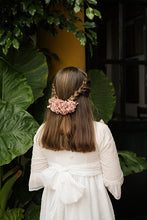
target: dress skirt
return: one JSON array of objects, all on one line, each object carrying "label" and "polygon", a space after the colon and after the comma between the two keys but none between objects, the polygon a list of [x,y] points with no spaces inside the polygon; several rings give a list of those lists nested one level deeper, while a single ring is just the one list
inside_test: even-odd
[{"label": "dress skirt", "polygon": [[82,153],[83,152],[61,151],[55,151],[44,148],[41,145],[40,139],[43,128],[43,124],[38,130],[34,138],[34,142],[31,166],[31,171],[29,183],[29,190],[32,191],[44,188],[41,205],[40,220],[114,220],[115,218],[113,209],[107,190],[118,200],[121,196],[121,186],[123,182],[123,174],[120,165],[115,143],[109,129],[105,124],[94,122],[96,142],[96,150],[92,152]]},{"label": "dress skirt", "polygon": [[[59,195],[59,192],[48,187],[45,187],[43,193],[42,198],[41,209],[40,220],[115,220],[113,208],[106,189],[104,185],[102,175],[100,174],[96,176],[72,176],[72,177],[77,184],[84,187],[84,190],[78,199],[76,198],[75,197],[75,201],[70,201],[70,202],[62,200]],[[74,190],[69,184],[69,196],[74,196]],[[64,194],[65,196],[65,192],[61,192]]]}]

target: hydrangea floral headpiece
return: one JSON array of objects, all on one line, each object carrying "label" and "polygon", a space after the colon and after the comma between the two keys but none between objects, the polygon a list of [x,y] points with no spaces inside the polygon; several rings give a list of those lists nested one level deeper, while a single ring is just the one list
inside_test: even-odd
[{"label": "hydrangea floral headpiece", "polygon": [[53,97],[48,100],[49,104],[47,107],[48,108],[53,112],[55,112],[57,114],[66,115],[70,113],[73,113],[75,110],[78,104],[77,102],[69,100],[65,101],[67,100],[63,100],[55,97]]},{"label": "hydrangea floral headpiece", "polygon": [[59,99],[57,95],[56,90],[54,83],[52,85],[52,98],[51,98],[48,100],[49,104],[47,107],[48,108],[53,112],[55,112],[57,114],[66,115],[75,112],[75,110],[78,104],[79,103],[74,100],[81,94],[87,94],[86,92],[88,91],[89,93],[89,87],[88,89],[87,84],[88,80],[87,77],[86,73],[83,73],[86,77],[83,81],[82,85],[80,86],[78,90],[75,91],[73,95],[72,95],[66,100]]}]

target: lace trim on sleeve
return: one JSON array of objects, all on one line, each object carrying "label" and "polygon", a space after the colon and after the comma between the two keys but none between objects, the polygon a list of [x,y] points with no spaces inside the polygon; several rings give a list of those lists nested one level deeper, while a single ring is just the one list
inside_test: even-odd
[{"label": "lace trim on sleeve", "polygon": [[108,180],[104,178],[104,184],[112,195],[113,195],[115,199],[120,199],[121,195],[121,186],[123,183],[124,180],[123,173],[120,178],[120,179],[112,181],[110,180]]}]

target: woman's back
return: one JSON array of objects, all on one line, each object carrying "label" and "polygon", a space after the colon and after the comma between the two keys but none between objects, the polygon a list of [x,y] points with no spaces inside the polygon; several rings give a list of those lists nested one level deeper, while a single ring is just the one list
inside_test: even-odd
[{"label": "woman's back", "polygon": [[34,138],[34,142],[31,169],[31,173],[29,183],[29,190],[32,191],[44,188],[42,198],[40,220],[113,220],[115,219],[113,210],[106,188],[111,192],[116,199],[119,199],[121,195],[121,187],[123,180],[123,175],[120,166],[115,144],[108,126],[102,123],[97,122],[93,122],[93,116],[89,101],[89,94],[91,89],[89,80],[86,73],[79,69],[74,67],[68,67],[59,71],[56,76],[52,88],[52,96],[47,107],[47,117],[37,132]]},{"label": "woman's back", "polygon": [[36,135],[33,153],[32,166],[32,173],[30,179],[29,186],[30,190],[35,190],[44,187],[44,191],[42,199],[42,205],[40,219],[45,220],[51,219],[58,220],[76,220],[74,219],[83,220],[110,220],[115,219],[112,206],[108,195],[105,188],[106,186],[116,199],[119,199],[121,194],[121,185],[123,181],[123,175],[121,171],[117,154],[115,144],[109,129],[106,125],[98,122],[94,122],[94,126],[96,138],[96,151],[87,153],[67,151],[54,151],[43,148],[39,145],[42,129],[43,131],[43,125],[41,126]]}]

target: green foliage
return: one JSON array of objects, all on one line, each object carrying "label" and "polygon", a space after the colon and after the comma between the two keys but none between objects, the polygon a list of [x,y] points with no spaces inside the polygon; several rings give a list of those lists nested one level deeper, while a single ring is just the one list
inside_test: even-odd
[{"label": "green foliage", "polygon": [[39,53],[34,49],[29,47],[21,50],[13,54],[12,57],[10,52],[7,57],[7,60],[11,61],[11,64],[3,58],[1,58],[0,63],[0,116],[1,120],[0,127],[0,149],[1,155],[0,162],[0,166],[8,163],[16,157],[25,153],[32,146],[33,142],[33,138],[38,126],[37,122],[34,119],[26,110],[35,99],[43,95],[41,90],[46,86],[48,69],[44,54]]},{"label": "green foliage", "polygon": [[24,214],[23,216],[24,210],[25,209],[19,208],[12,208],[14,209],[10,209],[6,211],[4,211],[0,210],[0,220],[20,220],[24,219]]},{"label": "green foliage", "polygon": [[118,151],[118,153],[120,161],[121,167],[123,171],[124,175],[125,176],[129,175],[133,173],[137,173],[141,172],[146,169],[147,169],[147,160],[145,158],[141,157],[137,157],[135,153],[130,151]]},{"label": "green foliage", "polygon": [[[0,60],[0,117],[1,121],[0,126],[0,153],[1,151],[0,163],[0,219],[5,220],[9,219],[12,220],[19,220],[24,219],[24,214],[23,216],[24,209],[20,208],[7,209],[7,202],[12,192],[12,188],[17,179],[21,176],[22,171],[15,167],[4,174],[2,173],[3,168],[2,165],[8,164],[16,157],[24,154],[33,144],[33,138],[38,128],[38,124],[32,116],[26,110],[34,100],[43,95],[43,89],[46,85],[47,81],[48,69],[45,57],[43,54],[30,47],[28,49],[27,47],[18,51],[9,51],[7,57],[1,57]],[[28,202],[33,197],[29,197]]]},{"label": "green foliage", "polygon": [[25,219],[26,220],[31,220],[29,219],[34,220],[39,220],[40,212],[40,206],[34,206],[27,214],[26,212]]},{"label": "green foliage", "polygon": [[30,106],[29,105],[33,103],[34,99],[31,87],[29,86],[25,77],[19,73],[19,71],[14,69],[13,67],[6,62],[6,60],[0,59],[0,100],[10,102],[8,103],[19,105],[21,108],[26,109]]},{"label": "green foliage", "polygon": [[[86,42],[86,33],[84,30],[80,30],[75,23],[80,22],[87,30],[87,26],[78,16],[77,18],[77,13],[84,9],[84,2],[87,7],[85,11],[88,19],[90,19],[89,24],[93,20],[95,16],[101,18],[100,12],[95,8],[97,4],[97,0],[66,0],[62,1],[54,0],[41,0],[43,1],[37,0],[36,1],[30,0],[12,0],[14,1],[8,0],[0,1],[1,15],[0,38],[0,44],[2,51],[6,56],[10,48],[15,48],[17,51],[20,47],[20,46],[24,40],[29,42],[29,36],[35,34],[39,27],[51,32],[55,37],[57,34],[57,26],[61,29],[66,28],[68,32],[72,31],[83,46],[85,46]],[[88,25],[88,28],[92,28],[95,26],[93,23]],[[90,42],[93,44],[92,38],[89,38]]]},{"label": "green foliage", "polygon": [[113,85],[109,78],[103,73],[103,71],[96,69],[95,69],[93,70],[88,71],[88,76],[90,77],[92,86],[91,97],[91,99],[93,103],[93,109],[94,117],[98,122],[101,118],[102,119],[105,121],[106,124],[112,117],[116,101],[115,92]]},{"label": "green foliage", "polygon": [[46,86],[48,74],[48,68],[46,60],[46,58],[42,53],[38,51],[34,48],[24,46],[26,47],[21,47],[19,51],[13,51],[9,53],[7,57],[12,66],[18,71],[20,76],[24,76],[26,79],[28,84],[31,88],[35,100],[40,97],[43,96],[43,88],[47,87]]},{"label": "green foliage", "polygon": [[96,9],[90,8],[92,7],[88,7],[86,10],[86,16],[91,20],[93,20],[95,16],[98,16],[101,20],[102,17],[100,11]]},{"label": "green foliage", "polygon": [[90,4],[97,5],[97,1],[95,0],[88,0],[86,1]]},{"label": "green foliage", "polygon": [[10,162],[16,157],[25,153],[32,146],[33,142],[33,138],[38,127],[37,123],[30,114],[23,109],[18,106],[7,102],[2,102],[1,100],[0,105],[0,115],[1,119],[0,128],[0,149],[1,155],[0,162],[0,166],[6,164]]},{"label": "green foliage", "polygon": [[[23,215],[24,210],[21,208],[6,209],[7,202],[9,198],[12,191],[12,188],[17,179],[21,176],[22,172],[21,170],[18,170],[18,167],[14,167],[14,168],[7,172],[4,176],[3,178],[1,175],[2,179],[2,185],[0,189],[0,220],[19,220],[23,219],[24,216]],[[1,167],[0,169],[2,169]]]},{"label": "green foliage", "polygon": [[6,204],[9,197],[10,193],[12,189],[12,187],[16,181],[20,176],[22,172],[20,171],[22,170],[18,170],[17,173],[16,173],[6,181],[0,190],[0,209],[4,211],[6,208]]}]

